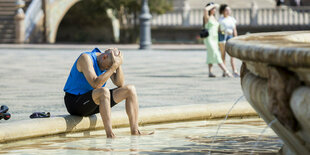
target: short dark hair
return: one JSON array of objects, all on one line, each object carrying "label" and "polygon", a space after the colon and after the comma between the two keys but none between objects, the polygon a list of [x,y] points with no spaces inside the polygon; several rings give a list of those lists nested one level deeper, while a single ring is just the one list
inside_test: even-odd
[{"label": "short dark hair", "polygon": [[221,4],[220,6],[219,13],[222,14],[223,14],[223,13],[228,6],[227,4]]}]

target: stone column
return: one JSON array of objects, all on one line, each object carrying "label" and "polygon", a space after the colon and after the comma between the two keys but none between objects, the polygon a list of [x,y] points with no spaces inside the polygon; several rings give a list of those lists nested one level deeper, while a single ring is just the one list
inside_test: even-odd
[{"label": "stone column", "polygon": [[114,36],[114,41],[117,43],[119,43],[120,37],[120,22],[117,17],[116,13],[111,9],[107,9],[106,11],[107,15],[110,19],[112,23],[113,34]]},{"label": "stone column", "polygon": [[189,22],[190,18],[190,8],[191,10],[188,0],[184,0],[183,2],[182,13],[182,25],[185,26],[189,26],[190,24],[190,20]]},{"label": "stone column", "polygon": [[257,6],[254,1],[252,1],[251,8],[251,14],[250,25],[252,26],[256,26],[258,24],[257,21],[257,17],[258,11],[256,10],[258,10]]},{"label": "stone column", "polygon": [[43,42],[46,43],[47,43],[47,36],[48,38],[47,29],[47,15],[48,17],[47,12],[47,7],[48,1],[46,0],[42,0],[42,8],[44,16],[43,19]]},{"label": "stone column", "polygon": [[24,43],[25,37],[25,27],[24,20],[25,16],[24,12],[22,8],[25,6],[25,2],[22,0],[17,0],[16,3],[17,12],[14,18],[15,20],[15,43],[21,44]]},{"label": "stone column", "polygon": [[151,47],[151,19],[152,17],[150,13],[149,14],[148,0],[143,0],[141,13],[139,17],[140,21],[140,49],[150,49]]}]

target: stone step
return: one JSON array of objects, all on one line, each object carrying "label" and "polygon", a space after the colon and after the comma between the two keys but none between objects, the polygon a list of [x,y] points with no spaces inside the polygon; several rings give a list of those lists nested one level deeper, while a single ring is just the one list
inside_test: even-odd
[{"label": "stone step", "polygon": [[7,28],[4,29],[0,28],[0,36],[5,35],[3,34],[8,34],[15,33],[15,28],[11,28],[7,29]]},{"label": "stone step", "polygon": [[[1,24],[0,22],[0,30],[4,28],[7,29],[13,29],[15,26],[15,24],[11,23],[5,24]],[[0,32],[1,34],[1,30]]]},{"label": "stone step", "polygon": [[1,36],[0,40],[0,44],[2,42],[14,42],[15,38],[15,36],[13,37],[3,37]]},{"label": "stone step", "polygon": [[15,25],[0,25],[0,35],[2,31],[3,32],[6,30],[15,30]]},{"label": "stone step", "polygon": [[1,22],[2,21],[14,21],[14,16],[0,16],[0,24]]},{"label": "stone step", "polygon": [[15,15],[15,10],[11,11],[1,10],[0,8],[0,16],[11,16]]},{"label": "stone step", "polygon": [[7,34],[11,34],[15,33],[15,28],[8,28],[2,29],[4,28],[0,28],[0,36]]},{"label": "stone step", "polygon": [[0,38],[14,38],[15,36],[15,32],[12,32],[8,33],[0,33]]},{"label": "stone step", "polygon": [[0,25],[5,25],[9,24],[14,25],[15,24],[15,20],[11,19],[7,20],[8,19],[1,19],[0,17]]},{"label": "stone step", "polygon": [[0,39],[14,39],[15,37],[15,33],[13,34],[6,34],[4,35],[0,34]]},{"label": "stone step", "polygon": [[15,25],[0,25],[0,34],[3,32],[11,31],[14,30],[15,32]]},{"label": "stone step", "polygon": [[14,17],[16,13],[15,11],[4,11],[0,10],[0,17]]},{"label": "stone step", "polygon": [[10,11],[15,11],[18,10],[14,7],[9,7],[1,6],[1,3],[0,6],[0,10],[3,11],[3,10]]},{"label": "stone step", "polygon": [[15,26],[15,24],[0,24],[0,29],[4,28],[4,27],[8,29],[16,27]]},{"label": "stone step", "polygon": [[16,0],[0,0],[0,3],[16,3]]},{"label": "stone step", "polygon": [[15,41],[15,37],[12,37],[8,38],[0,38],[0,43],[13,43]]},{"label": "stone step", "polygon": [[0,43],[14,43],[15,42],[15,38],[3,39],[0,38]]},{"label": "stone step", "polygon": [[0,39],[14,39],[15,37],[16,36],[11,34],[5,34],[7,35],[2,35],[1,34]]},{"label": "stone step", "polygon": [[10,32],[8,33],[0,33],[0,38],[15,38],[15,32]]},{"label": "stone step", "polygon": [[16,0],[0,0],[0,43],[14,43],[15,41],[15,22],[14,17],[16,13]]},{"label": "stone step", "polygon": [[13,24],[0,24],[0,30],[4,28],[7,29],[15,29],[15,25]]},{"label": "stone step", "polygon": [[16,6],[16,4],[14,3],[0,3],[0,6],[3,7],[10,7],[15,8]]},{"label": "stone step", "polygon": [[[4,29],[2,28],[9,29],[15,29],[15,24],[0,24],[0,30]],[[1,33],[1,32],[0,31],[0,33]]]},{"label": "stone step", "polygon": [[16,6],[16,0],[0,0],[0,4],[15,4]]},{"label": "stone step", "polygon": [[3,12],[14,12],[14,13],[18,10],[16,8],[6,7],[1,7],[1,4],[0,6],[0,11]]},{"label": "stone step", "polygon": [[4,4],[7,5],[16,5],[16,2],[12,1],[14,2],[10,1],[6,2],[2,1],[0,1],[0,5]]}]

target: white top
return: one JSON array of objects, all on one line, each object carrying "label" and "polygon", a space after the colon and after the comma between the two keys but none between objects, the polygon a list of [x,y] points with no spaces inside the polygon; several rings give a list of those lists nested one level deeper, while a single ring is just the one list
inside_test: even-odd
[{"label": "white top", "polygon": [[236,26],[236,21],[234,17],[229,16],[225,18],[226,17],[221,16],[219,19],[220,28],[221,32],[226,33],[224,34],[232,35],[233,33],[233,31]]}]

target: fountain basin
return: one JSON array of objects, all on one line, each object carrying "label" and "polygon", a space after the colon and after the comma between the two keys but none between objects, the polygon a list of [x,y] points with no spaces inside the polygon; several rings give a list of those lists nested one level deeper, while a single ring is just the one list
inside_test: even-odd
[{"label": "fountain basin", "polygon": [[[88,117],[81,117],[69,115],[59,116],[48,118],[36,119],[30,120],[26,120],[11,122],[1,124],[0,129],[0,144],[15,141],[26,139],[31,139],[37,137],[47,136],[61,134],[65,133],[95,130],[104,128],[100,114],[96,114]],[[188,105],[178,106],[145,108],[140,110],[139,117],[139,124],[141,125],[188,121],[201,120],[207,120],[221,118],[225,117],[227,112],[232,104],[230,103],[220,103],[220,104]],[[245,102],[238,104],[231,112],[228,117],[236,117],[257,116],[257,114],[249,104]],[[129,126],[127,116],[125,111],[116,111],[112,113],[112,120],[113,128],[116,128]]]},{"label": "fountain basin", "polygon": [[252,106],[268,124],[275,119],[277,119],[276,123],[272,123],[271,127],[285,143],[282,154],[310,154],[310,78],[310,31],[296,31],[294,32],[285,32],[263,33],[253,34],[237,37],[229,41],[226,46],[226,50],[230,55],[244,61],[241,70],[241,85],[246,98]]},{"label": "fountain basin", "polygon": [[157,124],[141,126],[141,131],[155,131],[156,134],[144,136],[130,136],[130,132],[128,128],[115,128],[114,131],[117,136],[115,139],[107,139],[104,130],[98,130],[69,133],[65,133],[57,135],[24,140],[11,143],[0,144],[0,154],[25,154],[29,155],[46,154],[55,154],[59,155],[68,154],[77,154],[81,155],[98,154],[98,155],[105,154],[125,154],[123,155],[133,154],[206,154],[210,151],[214,154],[275,154],[282,147],[282,141],[269,127],[260,139],[258,145],[254,145],[263,129],[267,128],[265,122],[256,116],[253,117],[233,118],[228,119],[220,132],[220,135],[214,143],[211,143],[212,139],[215,134],[217,126],[223,120],[205,120]]}]

